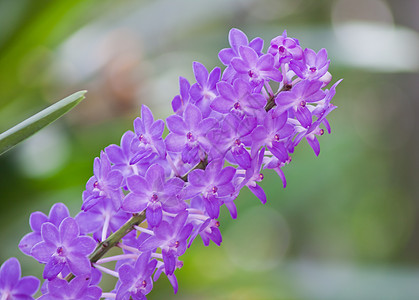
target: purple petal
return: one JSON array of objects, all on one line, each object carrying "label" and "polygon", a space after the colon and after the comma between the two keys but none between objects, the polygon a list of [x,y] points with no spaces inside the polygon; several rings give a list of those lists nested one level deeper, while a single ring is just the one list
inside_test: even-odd
[{"label": "purple petal", "polygon": [[131,283],[135,278],[137,274],[137,272],[128,264],[124,264],[118,269],[119,277],[122,283]]},{"label": "purple petal", "polygon": [[221,185],[226,184],[232,181],[232,179],[234,176],[236,172],[236,170],[234,167],[228,166],[227,166],[218,174],[217,179],[217,184]]},{"label": "purple petal", "polygon": [[160,205],[154,207],[151,205],[149,205],[146,211],[146,213],[147,221],[150,227],[154,227],[158,226],[161,222],[162,218],[162,210]]},{"label": "purple petal", "polygon": [[33,276],[27,276],[21,279],[20,279],[16,287],[15,288],[16,291],[19,291],[19,294],[31,295],[35,294],[39,287],[40,283],[39,279]]},{"label": "purple petal", "polygon": [[60,225],[59,230],[61,241],[64,244],[70,246],[73,242],[79,235],[79,227],[77,223],[73,218],[69,217],[65,219],[64,219]]},{"label": "purple petal", "polygon": [[229,35],[229,42],[232,48],[236,51],[238,51],[238,48],[242,45],[247,45],[248,43],[248,38],[241,30],[234,28],[230,30]]},{"label": "purple petal", "polygon": [[67,261],[70,269],[73,274],[77,276],[81,275],[90,274],[91,272],[91,263],[89,259],[86,256],[78,254],[73,253],[67,256]]},{"label": "purple petal", "polygon": [[221,70],[219,67],[215,67],[210,73],[208,78],[208,82],[207,85],[208,89],[213,90],[215,89],[217,83],[220,79],[221,74]]},{"label": "purple petal", "polygon": [[55,279],[57,276],[63,269],[65,265],[65,259],[62,258],[64,257],[56,256],[52,256],[46,265],[44,270],[43,273],[43,278],[50,280]]},{"label": "purple petal", "polygon": [[155,138],[161,137],[162,134],[164,130],[164,122],[161,120],[157,120],[157,121],[153,123],[151,127],[149,129],[149,134],[153,137],[157,137]]},{"label": "purple petal", "polygon": [[186,124],[185,123],[181,117],[177,115],[171,115],[173,116],[169,116],[166,120],[166,123],[169,130],[169,131],[179,135],[183,135],[186,134],[187,130]]},{"label": "purple petal", "polygon": [[187,128],[192,129],[196,128],[199,123],[201,122],[202,118],[202,114],[200,110],[194,105],[193,104],[189,104],[186,108],[184,113],[184,117]]},{"label": "purple petal", "polygon": [[222,49],[219,53],[218,56],[221,62],[225,65],[229,65],[232,59],[237,56],[235,52],[230,48],[224,48],[226,49]]},{"label": "purple petal", "polygon": [[225,98],[221,96],[217,96],[219,97],[214,98],[210,106],[212,109],[218,112],[225,114],[229,113],[234,103]]},{"label": "purple petal", "polygon": [[149,190],[147,181],[142,177],[138,175],[134,175],[127,178],[127,185],[129,190],[134,193],[140,195],[145,195],[145,193]]},{"label": "purple petal", "polygon": [[194,186],[200,187],[204,187],[206,183],[206,175],[204,170],[197,169],[199,170],[195,170],[190,173],[189,172],[188,178],[189,182]]},{"label": "purple petal", "polygon": [[306,137],[307,141],[313,150],[316,156],[318,156],[320,152],[320,145],[317,138],[315,137],[312,139],[307,138]]},{"label": "purple petal", "polygon": [[48,221],[48,218],[44,213],[40,212],[35,212],[30,215],[30,221],[29,219],[31,229],[36,232],[40,232],[42,224]]},{"label": "purple petal", "polygon": [[57,203],[52,206],[50,211],[49,214],[49,221],[53,223],[54,225],[59,226],[59,225],[63,219],[70,216],[70,214],[68,208],[62,203]]},{"label": "purple petal", "polygon": [[17,283],[21,276],[21,270],[19,261],[16,258],[12,257],[3,263],[0,270],[0,287],[3,288],[13,288]]},{"label": "purple petal", "polygon": [[[157,238],[159,237],[153,236],[144,241],[138,248],[141,251],[153,251],[159,247],[164,243],[164,240]],[[167,222],[163,221],[162,221],[160,225],[156,229],[160,228],[164,224],[166,224],[168,226]]]},{"label": "purple petal", "polygon": [[51,256],[56,250],[57,246],[44,242],[39,242],[32,247],[31,252],[31,256],[32,256],[41,263],[47,263],[49,260]]},{"label": "purple petal", "polygon": [[141,119],[144,125],[146,132],[151,127],[154,121],[154,119],[153,115],[151,111],[146,105],[142,105],[141,114]]},{"label": "purple petal", "polygon": [[251,68],[248,63],[244,61],[240,58],[233,58],[231,62],[231,66],[239,73],[247,73]]},{"label": "purple petal", "polygon": [[256,183],[256,186],[248,186],[252,193],[258,197],[263,204],[265,204],[267,200],[264,190],[258,185]]},{"label": "purple petal", "polygon": [[71,246],[73,252],[76,252],[82,255],[88,255],[93,252],[96,247],[97,244],[95,240],[89,236],[82,236],[77,238],[76,238],[73,242]]},{"label": "purple petal", "polygon": [[198,62],[193,62],[193,70],[197,83],[201,85],[202,86],[206,86],[206,84],[208,80],[208,72],[204,65]]},{"label": "purple petal", "polygon": [[34,245],[42,241],[42,238],[40,233],[38,232],[32,232],[27,234],[21,239],[21,240],[19,244],[19,248],[24,254],[29,255],[31,250]]},{"label": "purple petal", "polygon": [[186,142],[186,136],[184,135],[181,136],[176,134],[171,133],[166,137],[165,141],[166,147],[168,151],[179,152],[181,152]]},{"label": "purple petal", "polygon": [[105,148],[105,151],[108,156],[109,160],[114,164],[123,163],[125,162],[125,159],[124,154],[122,150],[119,146],[113,144]]},{"label": "purple petal", "polygon": [[44,223],[41,228],[41,234],[44,241],[53,245],[56,245],[60,240],[59,232],[56,226],[51,223],[47,222],[48,223]]},{"label": "purple petal", "polygon": [[138,213],[142,211],[147,207],[148,201],[145,194],[139,194],[131,193],[126,196],[125,197],[122,204],[122,209],[127,212],[134,213]]}]

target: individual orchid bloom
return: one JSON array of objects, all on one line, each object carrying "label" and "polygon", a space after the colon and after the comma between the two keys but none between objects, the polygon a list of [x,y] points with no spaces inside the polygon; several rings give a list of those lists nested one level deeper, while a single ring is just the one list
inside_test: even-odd
[{"label": "individual orchid bloom", "polygon": [[261,56],[264,43],[262,39],[258,37],[254,39],[249,43],[247,36],[241,31],[238,29],[234,28],[229,31],[229,43],[232,48],[226,48],[221,50],[218,55],[220,60],[224,65],[228,66],[233,58],[240,56],[239,51],[240,46],[248,46],[254,50],[259,56]]},{"label": "individual orchid bloom", "polygon": [[303,51],[297,39],[287,37],[287,33],[285,29],[282,35],[275,38],[271,40],[270,46],[267,52],[274,56],[277,67],[284,63],[288,63],[292,60],[301,60],[303,56]]},{"label": "individual orchid bloom", "polygon": [[119,277],[121,284],[118,288],[116,295],[116,299],[120,300],[124,300],[135,299],[146,299],[145,296],[152,290],[153,286],[153,281],[151,277],[156,268],[157,260],[153,259],[150,261],[151,256],[151,252],[145,252],[138,257],[133,266],[129,264],[124,264],[118,269]]},{"label": "individual orchid bloom", "polygon": [[87,211],[81,211],[75,218],[75,219],[79,225],[80,231],[83,234],[93,233],[93,238],[98,241],[102,241],[106,239],[111,233],[117,231],[131,216],[130,214],[122,210],[117,210],[108,202],[100,202],[89,210]]},{"label": "individual orchid bloom", "polygon": [[240,57],[234,58],[232,59],[231,64],[237,73],[242,74],[246,74],[247,79],[255,89],[256,92],[260,92],[264,84],[270,80],[278,82],[282,81],[282,75],[280,71],[273,65],[275,64],[274,57],[270,54],[266,54],[259,57],[256,52],[252,48],[245,46],[241,46],[239,49]]},{"label": "individual orchid bloom", "polygon": [[34,245],[42,241],[41,228],[44,223],[49,222],[53,224],[58,227],[63,219],[70,216],[68,209],[63,203],[56,203],[51,207],[48,218],[44,213],[40,212],[35,212],[31,214],[29,223],[31,228],[33,232],[26,234],[21,240],[19,244],[19,248],[24,254],[29,255],[31,250]]},{"label": "individual orchid bloom", "polygon": [[99,300],[102,294],[102,290],[98,286],[94,285],[90,285],[90,277],[86,276],[79,276],[68,282],[63,279],[57,278],[53,280],[48,282],[48,293],[46,293],[38,299],[41,300],[73,300],[77,299],[90,300]]},{"label": "individual orchid bloom", "polygon": [[327,58],[327,53],[326,49],[322,49],[316,54],[314,50],[307,48],[304,51],[302,61],[296,60],[292,60],[290,63],[290,69],[294,71],[299,78],[311,80],[317,80],[324,81],[320,79],[327,73],[330,62]]},{"label": "individual orchid bloom", "polygon": [[223,168],[223,161],[219,160],[214,160],[208,164],[205,170],[200,170],[200,169],[192,171],[188,176],[188,180],[190,185],[186,187],[185,192],[188,199],[202,193],[204,206],[208,215],[212,218],[218,218],[219,214],[219,208],[223,203],[222,201],[224,197],[228,197],[235,192],[232,180],[235,174],[235,169],[230,166]]},{"label": "individual orchid bloom", "polygon": [[112,168],[118,170],[122,173],[124,180],[123,185],[126,185],[126,178],[132,175],[143,175],[145,172],[143,165],[139,163],[134,164],[131,162],[133,158],[135,153],[131,151],[131,144],[133,140],[136,136],[133,131],[127,131],[122,137],[120,146],[112,144],[105,148],[105,153],[107,154],[109,161],[113,164]]},{"label": "individual orchid bloom", "polygon": [[245,117],[242,119],[232,114],[228,114],[223,121],[221,128],[213,129],[208,133],[208,137],[214,146],[211,150],[210,155],[215,158],[224,158],[228,153],[232,157],[233,163],[237,164],[246,169],[246,168],[250,167],[251,161],[251,157],[242,140],[244,138],[251,133],[258,123],[255,117]]},{"label": "individual orchid bloom", "polygon": [[261,115],[261,119],[263,118],[265,112],[264,108],[267,102],[266,98],[259,93],[254,93],[250,84],[244,80],[239,78],[234,81],[233,85],[223,81],[218,82],[217,87],[219,94],[212,102],[211,107],[214,110],[221,113],[226,114],[231,112],[240,116],[247,115],[257,117]]},{"label": "individual orchid bloom", "polygon": [[40,281],[36,278],[32,276],[21,277],[21,267],[19,262],[16,258],[12,257],[7,260],[1,265],[0,272],[0,299],[5,300],[32,299],[39,287]]},{"label": "individual orchid bloom", "polygon": [[191,99],[190,101],[196,105],[201,111],[204,118],[206,118],[210,115],[211,111],[210,105],[212,101],[217,95],[216,84],[220,78],[221,72],[220,68],[216,67],[208,74],[208,71],[205,66],[198,62],[193,62],[193,69],[197,83],[192,85],[189,92]]},{"label": "individual orchid bloom", "polygon": [[274,110],[276,114],[281,114],[289,109],[292,117],[294,114],[302,127],[307,128],[312,124],[312,115],[310,111],[307,106],[308,102],[309,103],[317,102],[321,100],[325,97],[325,92],[321,90],[322,82],[318,81],[314,81],[304,80],[292,87],[292,90],[288,91],[283,91],[276,97],[275,101],[278,107]]},{"label": "individual orchid bloom", "polygon": [[179,77],[179,82],[180,94],[175,96],[173,100],[172,101],[172,108],[176,115],[178,115],[182,116],[184,110],[186,106],[189,102],[190,97],[189,92],[191,86],[187,79],[183,77]]},{"label": "individual orchid bloom", "polygon": [[167,181],[165,179],[164,169],[159,164],[153,164],[147,171],[144,177],[136,175],[132,176],[127,179],[127,184],[130,191],[132,191],[123,199],[122,209],[127,212],[133,213],[137,213],[146,209],[146,214],[148,223],[152,227],[158,226],[162,220],[163,211],[171,213],[178,213],[186,208],[185,203],[179,199],[178,195],[184,186],[184,181],[176,177],[172,178]]},{"label": "individual orchid bloom", "polygon": [[119,209],[121,205],[122,193],[121,188],[123,181],[123,176],[119,170],[112,170],[110,161],[106,153],[102,151],[100,157],[100,158],[95,157],[93,170],[94,176],[91,177],[86,184],[86,189],[83,193],[83,201],[82,210],[87,211],[100,201],[111,201],[115,209]]},{"label": "individual orchid bloom", "polygon": [[240,57],[239,50],[240,46],[248,46],[253,49],[254,49],[258,56],[264,55],[262,52],[264,43],[262,39],[258,37],[249,42],[247,37],[241,30],[234,28],[229,31],[229,43],[232,48],[226,48],[221,50],[218,55],[220,60],[223,64],[227,66],[223,73],[222,77],[222,81],[232,83],[237,76],[237,73],[234,69],[231,64],[231,60],[236,57]]},{"label": "individual orchid bloom", "polygon": [[263,146],[267,145],[266,146],[271,153],[281,161],[286,161],[288,158],[288,152],[284,142],[285,141],[291,138],[294,133],[294,126],[287,123],[288,117],[287,111],[277,116],[274,110],[268,112],[267,116],[264,120],[263,125],[259,125],[251,134],[252,140],[252,156]]},{"label": "individual orchid bloom", "polygon": [[164,129],[164,123],[162,120],[158,120],[154,121],[153,115],[150,109],[146,105],[142,105],[141,114],[141,118],[136,118],[133,123],[134,129],[136,135],[131,144],[131,149],[135,154],[130,163],[134,164],[142,160],[147,162],[151,161],[158,156],[164,158],[166,155],[166,151],[164,142],[162,136]]},{"label": "individual orchid bloom", "polygon": [[91,274],[91,264],[87,256],[95,249],[96,243],[90,236],[80,236],[79,226],[73,218],[67,216],[61,223],[58,229],[54,224],[47,222],[43,224],[41,229],[42,241],[33,246],[31,250],[31,255],[41,263],[46,264],[43,274],[44,279],[53,280],[63,269],[67,265],[75,276]]},{"label": "individual orchid bloom", "polygon": [[202,113],[195,105],[189,104],[184,111],[183,118],[177,115],[173,115],[167,118],[167,126],[170,132],[165,141],[166,145],[168,151],[181,152],[183,162],[188,163],[196,163],[205,159],[206,153],[210,151],[211,145],[206,136],[209,130],[213,129],[214,127],[218,126],[218,121],[213,118],[202,119]]},{"label": "individual orchid bloom", "polygon": [[187,240],[191,233],[193,227],[192,224],[185,224],[189,213],[185,212],[182,212],[175,217],[171,222],[163,221],[154,230],[154,235],[144,241],[139,248],[140,251],[153,251],[158,248],[161,248],[163,261],[165,266],[165,273],[168,275],[172,275],[176,267],[176,262],[178,257],[185,253],[187,245]]}]

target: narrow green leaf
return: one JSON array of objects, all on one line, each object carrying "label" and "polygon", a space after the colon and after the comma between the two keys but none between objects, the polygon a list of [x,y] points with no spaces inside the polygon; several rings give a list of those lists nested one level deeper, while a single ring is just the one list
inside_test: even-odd
[{"label": "narrow green leaf", "polygon": [[69,96],[50,106],[6,131],[0,134],[0,155],[2,154],[14,146],[51,123],[75,107],[80,101],[84,99],[86,91],[79,91]]}]

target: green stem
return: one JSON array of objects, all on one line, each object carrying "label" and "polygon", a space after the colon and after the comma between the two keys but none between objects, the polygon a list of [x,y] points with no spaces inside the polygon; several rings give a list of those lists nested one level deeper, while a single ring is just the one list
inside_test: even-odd
[{"label": "green stem", "polygon": [[[107,253],[110,249],[118,244],[121,239],[134,229],[134,225],[138,225],[144,221],[146,217],[145,211],[138,214],[135,214],[120,228],[115,232],[109,236],[106,240],[99,243],[94,252],[90,254],[89,258],[91,263],[95,263]],[[75,277],[71,272],[66,278],[67,281],[71,281]]]},{"label": "green stem", "polygon": [[274,107],[276,106],[275,99],[278,94],[283,91],[287,91],[291,90],[292,86],[293,85],[287,84],[283,86],[279,91],[269,98],[265,107],[265,111],[269,111],[270,110]]}]

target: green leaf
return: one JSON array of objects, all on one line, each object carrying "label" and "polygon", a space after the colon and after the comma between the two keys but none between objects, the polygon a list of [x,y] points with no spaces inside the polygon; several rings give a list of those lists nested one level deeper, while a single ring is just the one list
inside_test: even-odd
[{"label": "green leaf", "polygon": [[22,141],[48,125],[75,107],[80,101],[84,99],[86,91],[79,91],[69,96],[50,106],[6,131],[0,134],[0,155],[2,154]]}]

